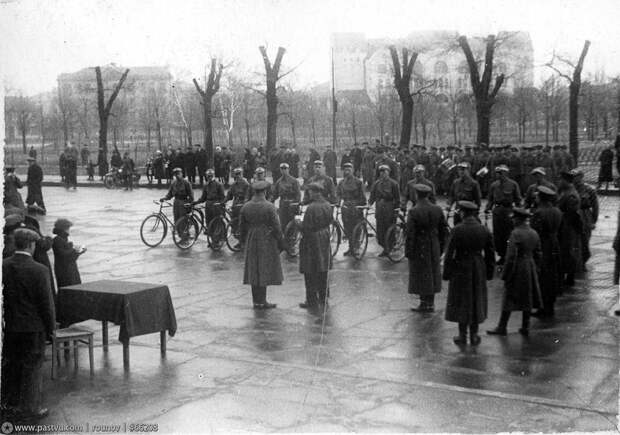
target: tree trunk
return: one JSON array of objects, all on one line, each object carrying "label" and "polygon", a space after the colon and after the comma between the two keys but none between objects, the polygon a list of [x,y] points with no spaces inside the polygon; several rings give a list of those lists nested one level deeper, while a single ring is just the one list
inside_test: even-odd
[{"label": "tree trunk", "polygon": [[156,123],[156,129],[158,145],[158,148],[161,152],[162,148],[162,137],[161,124],[159,120],[157,120]]},{"label": "tree trunk", "polygon": [[267,113],[267,131],[265,148],[266,155],[270,155],[271,151],[276,147],[277,133],[277,126],[278,116],[277,112],[278,102],[276,91],[275,82],[271,86],[268,82],[266,95]]},{"label": "tree trunk", "polygon": [[[401,130],[400,145],[409,145],[411,138],[413,115],[414,102],[413,99],[409,94],[409,98],[406,98],[405,101],[401,101]],[[417,133],[416,135],[416,143],[417,141]]]},{"label": "tree trunk", "polygon": [[27,154],[27,147],[26,132],[26,128],[22,128],[21,130],[22,136],[22,148],[23,154]]},{"label": "tree trunk", "polygon": [[311,119],[311,124],[312,136],[313,146],[316,147],[316,133],[315,118],[313,113]]},{"label": "tree trunk", "polygon": [[485,104],[481,102],[476,104],[477,126],[477,131],[476,140],[478,144],[482,143],[489,144],[490,132],[490,108]]},{"label": "tree trunk", "polygon": [[246,118],[244,119],[246,132],[247,146],[249,149],[251,140],[250,137],[250,123],[248,118]]},{"label": "tree trunk", "polygon": [[357,143],[357,127],[356,122],[355,111],[353,108],[351,111],[351,120],[352,128],[353,142],[354,144]]}]

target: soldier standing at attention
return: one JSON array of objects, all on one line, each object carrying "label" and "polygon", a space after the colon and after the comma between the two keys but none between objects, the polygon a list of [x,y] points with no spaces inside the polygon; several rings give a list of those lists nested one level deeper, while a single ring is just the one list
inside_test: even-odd
[{"label": "soldier standing at attention", "polygon": [[215,179],[215,171],[209,168],[206,172],[207,179],[201,196],[198,200],[192,202],[192,206],[204,202],[205,202],[205,211],[204,215],[205,219],[205,225],[209,225],[212,219],[222,214],[224,210],[223,204],[225,196],[223,184]]},{"label": "soldier standing at attention", "polygon": [[[295,216],[299,207],[298,204],[301,199],[301,193],[299,183],[296,178],[292,177],[289,173],[290,167],[288,163],[280,163],[279,168],[281,176],[276,182],[273,187],[273,202],[280,197],[278,212],[281,226],[284,230],[287,225]],[[291,205],[291,203],[298,203],[295,205]]]},{"label": "soldier standing at attention", "polygon": [[[261,181],[265,181],[267,183],[267,187],[265,189],[265,198],[269,201],[273,202],[272,188],[273,188],[272,184],[266,181],[266,170],[262,167],[257,167],[254,173],[254,177],[253,182]],[[252,184],[249,188],[248,193],[248,200],[252,198],[254,194]]]},{"label": "soldier standing at attention", "polygon": [[[241,208],[247,200],[249,188],[249,184],[243,177],[243,168],[239,167],[233,170],[233,181],[227,193],[226,202],[231,201],[232,199],[231,218],[234,232],[238,232],[239,218]],[[239,243],[242,243],[241,238]]]},{"label": "soldier standing at attention", "polygon": [[429,201],[434,204],[436,203],[435,192],[435,187],[434,183],[425,177],[425,167],[422,165],[416,165],[414,168],[414,175],[411,181],[407,185],[403,193],[403,197],[401,203],[401,209],[406,211],[407,202],[410,201],[414,207],[417,201],[417,194],[414,186],[417,184],[423,184],[429,186],[431,190],[428,196]]},{"label": "soldier standing at attention", "polygon": [[406,255],[409,260],[409,293],[419,295],[420,303],[418,307],[412,309],[412,311],[425,313],[434,311],[434,304],[435,294],[441,292],[441,256],[449,231],[447,223],[441,207],[431,203],[428,198],[432,191],[427,184],[417,184],[413,186],[417,192],[417,201],[415,205],[409,212],[407,220]]},{"label": "soldier standing at attention", "polygon": [[363,182],[353,175],[354,165],[351,163],[345,163],[343,167],[343,172],[344,176],[337,186],[337,193],[338,203],[342,202],[342,218],[345,236],[349,242],[349,250],[343,253],[345,256],[350,255],[351,241],[352,232],[355,225],[361,221],[363,217],[362,210],[355,208],[358,206],[363,206],[367,203],[364,191]]},{"label": "soldier standing at attention", "polygon": [[467,331],[469,327],[470,344],[474,346],[479,345],[478,325],[486,320],[488,311],[487,281],[493,279],[495,259],[492,235],[489,230],[478,221],[477,216],[479,208],[475,203],[468,201],[458,201],[457,206],[462,216],[462,222],[454,228],[448,242],[444,262],[443,279],[449,282],[445,319],[452,322],[457,322],[459,326],[459,335],[452,338],[457,345],[466,345]]},{"label": "soldier standing at attention", "polygon": [[[452,183],[448,196],[446,211],[450,212],[452,205],[459,201],[470,201],[474,203],[480,208],[481,202],[481,196],[480,187],[477,181],[474,180],[469,173],[470,167],[468,163],[464,162],[457,165],[458,176]],[[460,222],[460,215],[456,214],[455,213],[453,221],[455,226]]]},{"label": "soldier standing at attention", "polygon": [[511,215],[513,206],[519,207],[521,203],[521,196],[518,184],[513,180],[508,177],[509,168],[503,164],[495,168],[497,180],[492,183],[489,189],[488,201],[486,206],[485,213],[492,211],[493,234],[496,251],[500,258],[498,264],[503,265],[505,259],[508,239],[512,230],[512,226]]},{"label": "soldier standing at attention", "polygon": [[376,202],[376,210],[375,214],[377,227],[377,242],[384,249],[379,255],[379,257],[387,256],[387,249],[385,237],[387,230],[396,220],[396,215],[394,210],[399,207],[400,195],[398,184],[395,180],[389,177],[390,169],[389,165],[381,165],[379,168],[379,179],[373,184],[370,195],[369,202],[371,206]]},{"label": "soldier standing at attention", "polygon": [[[316,183],[322,187],[322,192],[321,190],[322,197],[332,204],[336,203],[336,191],[335,186],[331,177],[325,175],[325,167],[323,161],[319,160],[315,160],[313,163],[313,174],[307,179],[306,184]],[[309,204],[311,200],[309,192],[306,190],[303,200],[303,204]]]},{"label": "soldier standing at attention", "polygon": [[575,274],[583,269],[582,254],[582,240],[583,224],[580,213],[581,209],[580,196],[573,184],[574,180],[574,172],[566,171],[560,174],[561,176],[558,186],[558,199],[557,206],[563,214],[560,230],[561,263],[564,282],[565,286],[572,287],[575,283]]}]

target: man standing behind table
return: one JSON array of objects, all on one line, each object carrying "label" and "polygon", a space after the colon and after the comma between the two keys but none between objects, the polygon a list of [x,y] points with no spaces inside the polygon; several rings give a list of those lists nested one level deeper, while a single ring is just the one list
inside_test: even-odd
[{"label": "man standing behind table", "polygon": [[300,242],[299,261],[299,270],[304,276],[306,292],[306,300],[298,305],[302,308],[315,309],[321,304],[325,307],[327,303],[328,291],[328,272],[332,265],[330,238],[330,226],[332,218],[331,204],[322,197],[323,187],[317,183],[309,183],[306,188],[310,201],[303,218],[303,222],[298,222],[301,228],[302,237]]},{"label": "man standing behind table", "polygon": [[424,313],[433,312],[435,295],[441,291],[441,269],[440,260],[449,231],[447,223],[441,207],[431,203],[428,198],[432,191],[428,185],[417,183],[414,187],[417,193],[417,203],[409,212],[407,222],[406,255],[409,260],[409,293],[419,295],[420,303],[417,308],[412,308],[412,311]]},{"label": "man standing behind table", "polygon": [[349,249],[343,254],[346,256],[352,254],[351,249],[352,233],[354,226],[363,219],[363,211],[355,207],[366,205],[367,201],[364,192],[363,182],[353,175],[354,165],[349,162],[343,165],[343,178],[339,183],[337,187],[337,194],[338,202],[342,202],[342,218],[345,236],[349,242]]},{"label": "man standing behind table", "polygon": [[267,181],[259,181],[252,184],[253,197],[240,210],[240,237],[245,246],[245,262],[243,283],[251,285],[253,304],[254,309],[274,309],[277,305],[266,301],[266,288],[270,285],[282,285],[283,276],[280,259],[280,255],[283,237],[275,206],[265,198],[265,191],[268,185]]},{"label": "man standing behind table", "polygon": [[13,232],[16,249],[15,254],[3,261],[3,275],[4,319],[3,334],[1,394],[2,409],[4,416],[27,420],[42,418],[48,414],[48,410],[41,407],[42,374],[41,369],[44,359],[46,340],[51,340],[55,327],[55,313],[50,281],[49,270],[44,266],[35,262],[32,257],[38,236],[34,231],[19,228]]},{"label": "man standing behind table", "polygon": [[46,211],[43,199],[41,185],[43,178],[43,172],[41,168],[37,163],[35,158],[31,157],[27,158],[29,165],[27,175],[27,180],[28,192],[26,202],[27,206],[32,206],[35,204],[39,207],[42,214],[45,214]]},{"label": "man standing behind table", "polygon": [[521,202],[521,196],[518,184],[513,180],[508,177],[509,168],[503,164],[495,168],[495,172],[497,176],[497,180],[492,183],[489,189],[488,200],[485,210],[485,213],[492,211],[493,234],[496,251],[499,256],[498,264],[503,266],[505,259],[507,246],[507,242],[513,227],[511,216],[513,206],[519,207]]},{"label": "man standing behind table", "polygon": [[387,230],[396,220],[395,208],[399,208],[400,198],[400,193],[397,181],[389,177],[390,169],[389,165],[381,165],[379,168],[379,178],[373,185],[370,193],[369,202],[371,206],[376,202],[377,203],[375,213],[377,229],[377,242],[383,249],[379,257],[387,256],[387,244],[385,238]]}]

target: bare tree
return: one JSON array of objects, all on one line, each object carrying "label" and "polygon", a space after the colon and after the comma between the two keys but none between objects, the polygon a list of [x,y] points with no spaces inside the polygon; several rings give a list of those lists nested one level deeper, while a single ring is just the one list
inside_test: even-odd
[{"label": "bare tree", "polygon": [[73,106],[71,97],[67,89],[62,89],[59,85],[57,95],[57,106],[59,113],[60,123],[62,128],[64,143],[65,147],[69,142],[69,137],[70,123],[73,116]]},{"label": "bare tree", "polygon": [[[557,73],[561,77],[567,80],[569,84],[569,150],[575,160],[578,158],[579,145],[578,130],[579,96],[581,85],[581,75],[585,58],[588,52],[590,45],[590,41],[586,40],[583,47],[577,65],[571,61],[555,54],[553,56],[551,61],[546,65]],[[565,66],[569,66],[572,70],[572,74],[565,73],[554,65],[555,60],[559,61]]]},{"label": "bare tree", "polygon": [[97,103],[99,119],[99,147],[102,148],[104,157],[107,159],[107,138],[108,122],[111,112],[112,106],[125,81],[130,70],[126,69],[115,86],[111,95],[107,102],[105,102],[104,89],[104,84],[102,78],[101,69],[98,65],[95,69],[97,84]]},{"label": "bare tree", "polygon": [[259,50],[263,59],[266,76],[266,91],[264,95],[266,100],[267,110],[267,126],[266,149],[266,154],[270,155],[271,150],[275,148],[277,135],[278,106],[277,85],[278,81],[288,73],[280,75],[280,69],[283,57],[286,50],[282,47],[278,47],[276,57],[272,65],[268,55],[265,46],[259,46]]},{"label": "bare tree", "polygon": [[458,38],[458,42],[465,56],[469,69],[469,75],[475,100],[477,120],[477,129],[476,142],[489,144],[490,138],[490,121],[492,109],[499,91],[503,83],[505,78],[503,74],[498,75],[495,79],[495,83],[492,90],[490,86],[493,74],[493,60],[496,47],[499,40],[495,35],[489,35],[486,39],[486,46],[485,53],[484,68],[481,76],[479,70],[478,63],[474,56],[466,36],[463,35]]},{"label": "bare tree", "polygon": [[396,89],[401,105],[401,124],[400,145],[408,145],[411,138],[413,115],[414,100],[410,88],[414,65],[418,56],[418,52],[412,52],[410,57],[407,47],[402,49],[402,54],[400,62],[395,46],[390,46],[389,49],[393,65],[394,83],[394,88]]},{"label": "bare tree", "polygon": [[222,73],[224,66],[220,63],[218,66],[216,58],[212,58],[210,68],[209,74],[205,81],[205,88],[202,89],[194,77],[193,82],[196,89],[201,98],[201,103],[203,107],[203,122],[205,145],[208,157],[209,166],[213,166],[213,142],[212,113],[212,103],[213,97],[219,90]]},{"label": "bare tree", "polygon": [[35,108],[31,101],[26,97],[20,95],[15,99],[13,108],[12,109],[16,116],[17,126],[22,139],[22,148],[23,154],[27,154],[27,141],[26,137],[30,129],[30,126],[34,118]]}]

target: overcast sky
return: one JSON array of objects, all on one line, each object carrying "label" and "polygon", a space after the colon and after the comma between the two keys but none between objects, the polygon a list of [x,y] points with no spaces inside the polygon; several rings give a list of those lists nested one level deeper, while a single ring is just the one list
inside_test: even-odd
[{"label": "overcast sky", "polygon": [[53,89],[58,73],[74,71],[84,67],[114,63],[125,66],[154,65],[170,65],[175,70],[201,76],[210,55],[223,55],[227,60],[240,59],[251,69],[261,69],[261,60],[257,46],[266,42],[273,56],[278,45],[286,47],[285,64],[290,67],[301,63],[295,74],[295,80],[302,85],[329,81],[329,37],[332,32],[363,32],[369,37],[403,37],[412,31],[428,29],[455,30],[464,34],[486,34],[504,30],[522,30],[530,32],[534,45],[536,64],[543,65],[555,50],[576,59],[586,38],[593,42],[586,63],[586,71],[592,72],[604,69],[608,76],[620,75],[620,0],[577,1],[573,0],[519,0],[515,1],[415,0],[347,1],[307,0],[140,0],[0,0],[0,72],[5,86],[13,92],[20,91],[29,94]]}]

